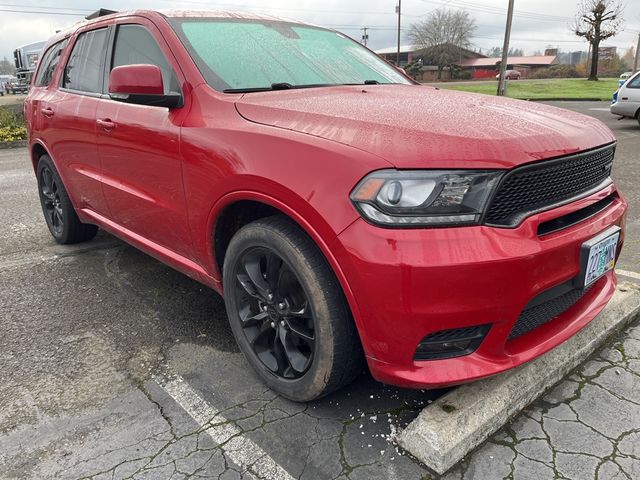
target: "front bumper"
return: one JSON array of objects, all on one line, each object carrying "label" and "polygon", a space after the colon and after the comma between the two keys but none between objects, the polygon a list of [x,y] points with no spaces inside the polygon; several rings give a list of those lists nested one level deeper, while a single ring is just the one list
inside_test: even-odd
[{"label": "front bumper", "polygon": [[[403,230],[383,229],[358,220],[338,236],[336,257],[349,283],[350,300],[357,305],[356,320],[372,375],[384,383],[417,388],[435,388],[463,383],[501,372],[533,359],[568,339],[593,319],[604,307],[615,291],[616,275],[611,271],[596,282],[578,302],[551,321],[520,337],[509,340],[510,332],[524,308],[538,294],[578,276],[581,245],[613,225],[622,227],[618,248],[619,253],[624,239],[624,224],[627,205],[611,185],[598,193],[559,208],[531,216],[515,229],[497,228],[483,226],[451,228]],[[475,352],[461,357],[438,360],[414,360],[415,349],[426,335],[443,330],[475,326],[491,323],[491,329]],[[589,206],[612,195],[615,199],[609,206],[594,216],[568,228],[540,237],[537,225]]]}]

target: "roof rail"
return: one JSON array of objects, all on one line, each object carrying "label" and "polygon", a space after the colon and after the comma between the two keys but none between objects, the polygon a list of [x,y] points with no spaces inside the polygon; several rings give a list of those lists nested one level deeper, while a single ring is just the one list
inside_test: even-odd
[{"label": "roof rail", "polygon": [[104,16],[116,13],[119,13],[116,11],[102,8],[85,17],[88,20],[90,20]]}]

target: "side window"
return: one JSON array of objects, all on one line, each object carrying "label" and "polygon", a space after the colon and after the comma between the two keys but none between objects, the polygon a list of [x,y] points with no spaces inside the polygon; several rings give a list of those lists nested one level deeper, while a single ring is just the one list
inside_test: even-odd
[{"label": "side window", "polygon": [[158,66],[162,72],[165,94],[172,92],[179,92],[180,88],[176,77],[169,63],[155,40],[149,31],[144,27],[140,25],[128,24],[118,26],[112,62],[112,68],[125,65],[142,64],[149,64]]},{"label": "side window", "polygon": [[636,88],[640,89],[640,74],[638,75],[627,83],[626,87],[629,88]]},{"label": "side window", "polygon": [[60,57],[68,42],[68,38],[62,41],[57,43],[50,47],[42,58],[34,84],[37,87],[45,87],[49,85],[59,61]]},{"label": "side window", "polygon": [[74,46],[64,71],[63,87],[73,90],[92,93],[102,93],[102,85],[103,77],[102,72],[103,68],[107,37],[107,28],[86,32],[79,35]]}]

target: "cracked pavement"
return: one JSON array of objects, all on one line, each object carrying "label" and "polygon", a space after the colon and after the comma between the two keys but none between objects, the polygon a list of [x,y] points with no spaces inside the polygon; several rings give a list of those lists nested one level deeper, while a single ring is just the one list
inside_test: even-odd
[{"label": "cracked pavement", "polygon": [[[71,247],[58,246],[50,239],[38,204],[34,178],[25,149],[0,150],[0,218],[5,226],[0,240],[0,479],[170,479],[193,478],[236,479],[279,478],[272,465],[279,466],[295,479],[434,479],[438,478],[391,443],[395,432],[408,424],[431,401],[442,393],[401,390],[376,383],[365,371],[350,387],[319,401],[301,405],[280,398],[259,382],[236,348],[220,299],[215,293],[101,231],[96,241]],[[637,323],[609,344],[445,475],[444,479],[640,479],[640,327]],[[620,265],[627,270],[640,271],[638,237],[639,224],[636,161],[640,145],[638,126],[606,118],[606,112],[594,111],[615,128],[620,140],[615,173],[631,202],[627,243]],[[180,379],[204,401],[195,415],[186,411],[168,386]],[[588,110],[593,104],[580,102],[572,108]]]},{"label": "cracked pavement", "polygon": [[499,478],[513,479],[630,480],[640,478],[640,326],[636,323],[611,345],[598,352],[539,400],[527,408],[508,425],[503,428],[444,477],[448,480]]}]

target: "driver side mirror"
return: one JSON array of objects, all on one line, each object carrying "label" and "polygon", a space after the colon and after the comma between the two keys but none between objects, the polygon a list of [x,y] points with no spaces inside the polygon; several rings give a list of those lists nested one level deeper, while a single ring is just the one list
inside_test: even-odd
[{"label": "driver side mirror", "polygon": [[183,102],[182,95],[178,93],[172,92],[165,94],[162,73],[158,66],[146,64],[134,64],[121,66],[114,68],[109,75],[109,95],[112,100],[128,103],[143,105],[173,108],[182,106]]}]

